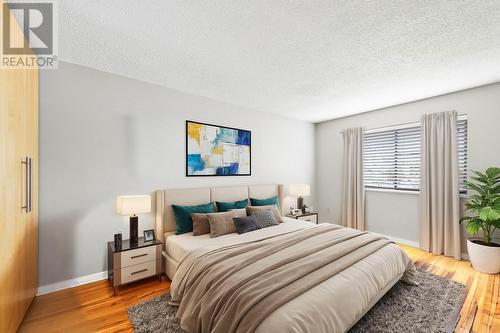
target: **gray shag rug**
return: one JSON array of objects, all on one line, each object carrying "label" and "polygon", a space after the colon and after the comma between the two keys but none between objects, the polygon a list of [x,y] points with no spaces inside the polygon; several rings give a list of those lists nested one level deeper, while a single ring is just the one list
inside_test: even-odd
[{"label": "gray shag rug", "polygon": [[[459,313],[467,295],[468,290],[464,285],[423,271],[418,271],[418,281],[421,286],[412,286],[400,281],[383,297],[375,305],[349,332],[378,332],[382,333],[403,332],[407,333],[414,332],[452,332],[459,318]],[[128,314],[135,332],[141,333],[152,332],[185,333],[179,325],[179,321],[175,316],[177,308],[169,305],[170,294],[165,294],[128,308]]]}]

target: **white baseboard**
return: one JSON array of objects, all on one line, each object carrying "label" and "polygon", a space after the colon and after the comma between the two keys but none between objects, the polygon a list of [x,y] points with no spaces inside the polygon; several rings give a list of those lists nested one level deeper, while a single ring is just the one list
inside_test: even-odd
[{"label": "white baseboard", "polygon": [[[388,235],[381,234],[377,233],[374,233],[383,236],[397,243],[398,243],[410,246],[417,248],[419,248],[419,242],[400,238]],[[469,261],[469,257],[468,254],[462,252],[461,257],[464,261],[465,260]]]},{"label": "white baseboard", "polygon": [[395,242],[398,243],[410,246],[417,248],[419,248],[419,242],[405,239],[400,238],[387,235],[385,235],[386,237]]},{"label": "white baseboard", "polygon": [[419,242],[405,239],[400,238],[388,235],[378,233],[369,231],[371,232],[370,233],[379,235],[385,237],[394,242],[410,246],[414,247],[419,248]]},{"label": "white baseboard", "polygon": [[57,291],[78,286],[81,285],[97,281],[107,279],[107,271],[102,271],[104,272],[100,272],[63,281],[58,282],[38,287],[37,296]]}]

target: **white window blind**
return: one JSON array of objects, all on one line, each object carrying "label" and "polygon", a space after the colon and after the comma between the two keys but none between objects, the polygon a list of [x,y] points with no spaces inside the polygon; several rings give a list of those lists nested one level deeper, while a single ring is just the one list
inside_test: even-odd
[{"label": "white window blind", "polygon": [[[396,126],[386,130],[380,131],[367,131],[364,136],[364,148],[363,152],[364,172],[364,180],[366,188],[373,188],[397,190],[418,191],[420,180],[420,159],[421,137],[421,127],[419,122],[402,126]],[[466,193],[466,188],[464,182],[467,177],[467,150],[468,146],[467,125],[468,125],[466,116],[459,116],[457,124],[458,158],[459,188],[461,193]]]},{"label": "white window blind", "polygon": [[467,189],[464,182],[467,178],[467,170],[468,158],[467,154],[468,144],[468,122],[466,116],[459,116],[457,123],[457,133],[458,155],[458,163],[459,185],[459,189],[461,193],[466,193]]},{"label": "white window blind", "polygon": [[364,147],[363,154],[365,187],[386,189],[418,191],[420,178],[420,124],[415,125],[374,132],[367,132],[364,136]]}]

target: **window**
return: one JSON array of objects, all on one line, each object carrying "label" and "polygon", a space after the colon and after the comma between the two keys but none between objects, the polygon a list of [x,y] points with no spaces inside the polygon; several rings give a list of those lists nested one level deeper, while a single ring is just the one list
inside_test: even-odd
[{"label": "window", "polygon": [[[366,188],[371,188],[414,191],[418,191],[420,183],[420,164],[421,130],[419,123],[414,123],[403,126],[399,126],[389,129],[381,131],[366,131],[364,138],[364,149],[363,153],[364,165],[364,180]],[[467,177],[467,125],[468,125],[466,116],[459,116],[457,124],[458,161],[459,187],[460,193],[466,193],[466,188],[464,182]]]},{"label": "window", "polygon": [[467,189],[465,185],[465,181],[467,178],[467,167],[468,159],[467,161],[468,153],[468,122],[466,116],[459,116],[457,122],[457,133],[458,155],[458,165],[459,183],[459,187],[460,193],[466,193]]},{"label": "window", "polygon": [[364,177],[365,187],[372,188],[418,191],[420,178],[420,127],[417,122],[417,125],[396,128],[388,130],[373,132],[367,132],[364,136],[364,148],[363,152],[364,170]]}]

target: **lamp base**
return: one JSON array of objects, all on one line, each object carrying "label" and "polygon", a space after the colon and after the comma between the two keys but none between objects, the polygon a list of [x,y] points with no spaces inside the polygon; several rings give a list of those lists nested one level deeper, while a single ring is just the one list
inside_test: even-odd
[{"label": "lamp base", "polygon": [[301,196],[300,195],[297,199],[297,209],[301,209],[302,211],[303,207],[303,197]]},{"label": "lamp base", "polygon": [[138,216],[135,215],[130,217],[130,242],[133,243],[138,243]]}]

